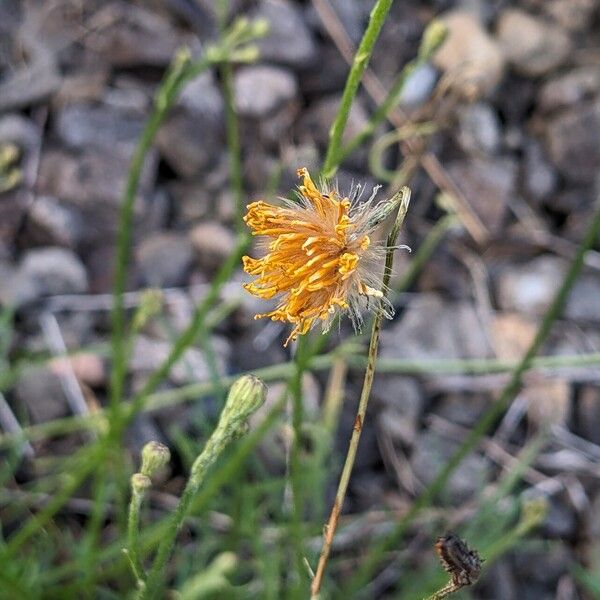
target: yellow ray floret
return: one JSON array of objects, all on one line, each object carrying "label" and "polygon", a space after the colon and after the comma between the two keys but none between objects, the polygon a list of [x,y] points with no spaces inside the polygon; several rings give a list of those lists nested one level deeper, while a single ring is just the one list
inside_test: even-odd
[{"label": "yellow ray floret", "polygon": [[245,289],[257,297],[268,299],[279,296],[281,300],[274,311],[258,315],[254,318],[269,317],[273,320],[287,322],[294,326],[285,344],[308,332],[316,322],[321,321],[326,325],[337,310],[348,310],[352,294],[381,297],[381,293],[366,284],[360,276],[361,260],[371,245],[370,238],[350,215],[350,199],[341,197],[336,190],[321,191],[315,186],[306,168],[301,168],[297,172],[303,183],[299,186],[300,203],[282,208],[259,201],[249,204],[244,219],[254,235],[271,237],[267,254],[259,259],[243,256],[243,267],[247,273],[257,277],[254,281],[244,285]]}]

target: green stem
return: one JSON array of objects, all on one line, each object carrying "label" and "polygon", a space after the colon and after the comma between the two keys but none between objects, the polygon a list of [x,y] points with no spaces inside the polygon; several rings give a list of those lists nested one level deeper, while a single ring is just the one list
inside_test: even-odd
[{"label": "green stem", "polygon": [[[377,312],[373,324],[369,348],[367,364],[359,404],[343,469],[340,478],[336,495],[329,519],[325,529],[323,544],[316,572],[311,587],[311,598],[318,598],[337,526],[342,509],[355,460],[361,436],[374,377],[383,311],[383,305],[381,310]],[[402,198],[396,219],[387,241],[387,248],[382,286],[382,292],[385,296],[391,275],[396,241],[407,211],[411,192],[406,187],[401,192]]]},{"label": "green stem", "polygon": [[[517,362],[497,359],[442,359],[418,361],[411,359],[394,359],[378,358],[377,369],[379,373],[428,376],[435,375],[482,375],[507,373],[515,369]],[[86,429],[102,430],[106,423],[105,415],[101,410],[91,415],[63,418],[23,428],[23,432],[0,435],[0,448],[22,443],[24,440],[39,441],[50,437],[67,434]],[[191,399],[198,400],[213,394],[216,390],[211,382],[198,382],[175,389],[154,393],[148,396],[144,405],[144,410],[155,410],[176,405]],[[589,354],[545,356],[535,358],[531,364],[531,369],[582,368],[600,365],[600,353]],[[308,369],[312,371],[328,370],[336,359],[343,355],[353,370],[364,369],[366,365],[365,357],[356,354],[357,350],[351,354],[335,352],[311,357],[308,362]],[[294,362],[287,362],[251,371],[266,382],[280,381],[290,377],[295,370]],[[234,381],[235,375],[221,378],[222,385],[226,387]],[[131,403],[126,403],[123,410],[128,414],[131,409]]]},{"label": "green stem", "polygon": [[[117,242],[115,279],[113,289],[112,330],[111,415],[116,418],[119,404],[123,395],[123,387],[126,370],[125,315],[123,296],[131,250],[131,233],[133,221],[133,207],[143,165],[157,132],[187,77],[186,70],[191,59],[188,52],[180,52],[176,56],[165,76],[155,99],[153,111],[145,126],[131,161],[128,177],[121,206]],[[202,61],[203,68],[209,68],[210,62],[206,59]]]},{"label": "green stem", "polygon": [[339,160],[342,161],[374,134],[378,126],[387,116],[392,109],[397,105],[406,83],[415,70],[424,65],[440,47],[446,38],[446,28],[435,20],[425,31],[417,57],[405,65],[396,79],[386,97],[373,114],[361,132],[354,136],[346,146],[341,150]]},{"label": "green stem", "polygon": [[378,0],[370,13],[370,19],[353,61],[345,86],[338,111],[330,132],[330,140],[322,171],[323,176],[327,179],[333,177],[341,159],[340,153],[343,133],[347,122],[352,104],[358,90],[362,76],[367,66],[376,41],[384,24],[386,16],[390,9],[393,0]]},{"label": "green stem", "polygon": [[142,587],[144,580],[144,573],[139,551],[139,533],[140,509],[144,498],[144,494],[133,489],[129,506],[127,530],[128,545],[126,550],[138,587]]},{"label": "green stem", "polygon": [[420,510],[431,503],[444,488],[448,480],[462,461],[476,446],[480,440],[495,423],[517,393],[521,385],[523,375],[534,363],[535,356],[547,338],[555,321],[562,311],[572,287],[582,268],[586,252],[591,248],[600,235],[600,208],[596,213],[560,286],[530,346],[513,371],[510,380],[501,392],[498,399],[485,413],[468,435],[465,440],[434,480],[413,504],[407,514],[401,519],[392,533],[369,551],[364,563],[349,583],[347,589],[356,589],[371,577],[373,571],[386,553],[387,549],[396,545],[410,523]]},{"label": "green stem", "polygon": [[145,585],[140,589],[139,599],[162,597],[162,593],[165,568],[174,546],[177,535],[190,512],[193,502],[211,467],[231,442],[240,437],[247,426],[247,419],[263,404],[266,394],[264,384],[254,377],[247,376],[239,379],[231,388],[217,426],[209,438],[203,450],[193,463],[189,477],[178,505],[169,520],[170,525],[159,546]]}]

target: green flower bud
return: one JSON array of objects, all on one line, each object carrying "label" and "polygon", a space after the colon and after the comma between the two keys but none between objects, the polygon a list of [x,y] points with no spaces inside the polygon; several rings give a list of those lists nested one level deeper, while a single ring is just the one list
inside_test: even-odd
[{"label": "green flower bud", "polygon": [[168,464],[170,460],[170,452],[168,447],[161,443],[156,441],[152,441],[147,443],[142,450],[142,460],[141,473],[148,477],[154,476],[160,469]]},{"label": "green flower bud", "polygon": [[151,487],[151,481],[149,477],[141,473],[134,473],[131,478],[131,486],[133,494],[142,495]]},{"label": "green flower bud", "polygon": [[443,22],[434,19],[426,28],[423,34],[418,52],[419,59],[426,60],[438,50],[445,40],[448,34],[448,28]]},{"label": "green flower bud", "polygon": [[247,419],[263,404],[266,398],[267,389],[264,383],[258,378],[252,375],[245,375],[237,380],[231,387],[218,424],[218,429],[237,429],[245,427]]}]

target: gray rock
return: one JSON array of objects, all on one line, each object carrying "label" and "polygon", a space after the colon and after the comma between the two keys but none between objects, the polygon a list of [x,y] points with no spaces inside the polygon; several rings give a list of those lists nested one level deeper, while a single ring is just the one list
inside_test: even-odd
[{"label": "gray rock", "polygon": [[5,291],[7,296],[6,301],[17,306],[34,301],[45,296],[62,294],[81,293],[87,291],[88,281],[85,267],[77,256],[70,250],[62,248],[47,247],[30,250],[26,253]]},{"label": "gray rock", "polygon": [[132,152],[142,131],[144,119],[139,115],[116,110],[106,105],[72,104],[60,110],[56,118],[54,129],[59,138],[71,149],[81,149],[87,147],[99,148],[110,152],[122,150],[126,153]]},{"label": "gray rock", "polygon": [[377,399],[381,407],[377,414],[377,426],[386,432],[394,442],[410,446],[414,443],[418,426],[424,407],[425,400],[423,391],[415,379],[411,378],[393,375],[379,375],[375,380],[372,392],[372,396]]},{"label": "gray rock", "polygon": [[[591,385],[586,385],[581,391],[576,405],[577,415],[577,423],[579,424],[580,434],[587,439],[596,444],[600,445],[600,387]],[[597,521],[595,527],[599,530],[597,535],[600,539],[600,521]],[[598,497],[598,511],[600,517],[600,494]]]},{"label": "gray rock", "polygon": [[474,425],[485,411],[490,405],[490,398],[482,394],[478,394],[466,393],[462,394],[456,393],[452,393],[443,397],[435,411],[436,414],[449,421],[465,427],[470,427]]},{"label": "gray rock", "polygon": [[[337,113],[342,96],[337,94],[321,98],[305,111],[300,122],[300,129],[303,135],[302,142],[315,142],[323,147],[327,146],[329,139],[329,131]],[[343,145],[347,143],[364,128],[368,121],[368,113],[360,97],[357,97],[353,103],[348,116],[348,120],[342,138]],[[359,149],[345,161],[346,166],[363,169],[365,163],[366,153],[364,149]]]},{"label": "gray rock", "polygon": [[578,32],[589,27],[594,17],[594,12],[598,11],[598,0],[548,0],[541,5],[542,9],[563,28],[569,31]]},{"label": "gray rock", "polygon": [[558,182],[557,173],[546,157],[541,145],[535,140],[531,140],[525,146],[525,151],[523,165],[523,184],[526,192],[530,198],[537,202],[540,202],[549,198],[556,189]]},{"label": "gray rock", "polygon": [[565,545],[559,544],[553,544],[540,550],[530,549],[517,549],[515,556],[516,574],[523,579],[529,579],[541,583],[556,584],[561,575],[569,571],[573,561],[573,557]]},{"label": "gray rock", "polygon": [[183,89],[178,100],[178,104],[191,112],[208,118],[221,119],[224,111],[224,102],[220,91],[215,81],[213,73],[209,71],[201,74],[188,83]]},{"label": "gray rock", "polygon": [[[426,432],[418,437],[410,458],[410,463],[416,477],[426,485],[431,484],[442,469],[457,447],[456,443],[433,432]],[[469,454],[454,472],[443,491],[453,505],[459,505],[470,499],[482,489],[490,477],[490,466],[487,460],[479,454]]]},{"label": "gray rock", "polygon": [[316,58],[316,46],[312,34],[305,21],[302,12],[293,4],[285,0],[262,0],[257,10],[252,13],[252,17],[266,19],[269,24],[269,34],[258,42],[261,59],[297,68],[309,66]]},{"label": "gray rock", "polygon": [[181,107],[174,110],[161,127],[157,135],[156,144],[161,154],[172,169],[183,178],[191,178],[199,175],[211,168],[218,159],[220,146],[223,142],[223,124],[222,120],[190,111]]},{"label": "gray rock", "polygon": [[460,107],[458,111],[458,121],[459,125],[458,140],[463,149],[469,154],[474,155],[488,155],[496,153],[500,145],[501,137],[500,122],[496,113],[490,105],[486,103],[478,102]]},{"label": "gray rock", "polygon": [[101,23],[110,23],[110,27],[100,27],[87,32],[86,43],[106,61],[115,66],[128,67],[145,65],[166,67],[171,61],[175,51],[193,40],[182,35],[165,20],[155,13],[130,3],[118,1],[107,2],[94,16]]},{"label": "gray rock", "polygon": [[[105,234],[107,228],[115,229],[115,213],[120,206],[128,174],[130,156],[114,152],[106,152],[94,149],[86,149],[73,155],[60,151],[50,150],[42,154],[38,183],[39,192],[73,203],[84,211],[89,223],[93,223],[91,230],[99,231],[101,235]],[[149,191],[153,185],[156,172],[157,156],[155,152],[150,152],[142,169],[136,204],[136,214],[141,213],[143,206],[143,198]]]},{"label": "gray rock", "polygon": [[203,270],[209,272],[213,272],[220,267],[223,262],[231,253],[234,249],[236,244],[236,239],[231,229],[216,222],[205,222],[197,225],[191,230],[189,235],[192,245],[196,252],[198,263]]},{"label": "gray rock", "polygon": [[576,321],[583,321],[600,322],[600,277],[591,273],[580,276],[575,283],[570,294],[564,311],[567,318]]},{"label": "gray rock", "polygon": [[87,228],[81,213],[77,208],[63,203],[51,196],[38,196],[32,204],[27,216],[26,235],[37,245],[63,246],[70,248],[76,248],[84,240]]},{"label": "gray rock", "polygon": [[439,78],[439,72],[429,63],[425,63],[413,71],[405,81],[399,101],[400,105],[407,108],[414,108],[424,103],[430,98],[432,93]]},{"label": "gray rock", "polygon": [[497,286],[500,307],[505,310],[512,310],[532,315],[541,315],[546,311],[552,300],[554,294],[558,288],[568,265],[561,259],[553,256],[544,255],[536,258],[524,264],[517,266],[512,265],[506,268],[500,275]]},{"label": "gray rock", "polygon": [[[158,368],[167,357],[172,349],[172,343],[142,335],[137,335],[133,347],[130,368],[138,375],[148,375]],[[173,383],[182,384],[205,380],[210,377],[210,371],[202,353],[199,349],[190,346],[183,356],[174,366],[169,374],[169,378]],[[215,352],[218,373],[224,374],[229,357],[230,349],[228,343],[222,338],[213,336],[212,341]]]},{"label": "gray rock", "polygon": [[193,248],[186,236],[182,234],[161,232],[155,234],[141,242],[136,252],[136,257],[142,285],[153,287],[172,287],[186,285],[193,262]]},{"label": "gray rock", "polygon": [[568,36],[557,26],[529,14],[519,9],[507,9],[501,14],[497,27],[498,40],[507,59],[517,72],[527,76],[541,76],[551,71],[564,63],[573,48]]},{"label": "gray rock", "polygon": [[547,132],[548,149],[551,158],[566,179],[572,182],[587,185],[593,183],[598,172],[598,165],[600,165],[600,145],[598,141],[600,137],[600,99],[592,103],[580,105],[552,119],[548,125]]},{"label": "gray rock", "polygon": [[398,322],[393,322],[393,326],[382,332],[381,353],[382,357],[420,359],[481,358],[489,355],[490,351],[484,329],[476,314],[474,306],[467,302],[445,302],[437,294],[421,294],[412,301]]},{"label": "gray rock", "polygon": [[600,91],[600,71],[594,66],[582,66],[548,80],[541,87],[537,96],[537,106],[541,111],[549,112],[573,106],[591,98]]},{"label": "gray rock", "polygon": [[25,406],[33,423],[42,423],[66,416],[69,411],[68,404],[59,377],[47,367],[37,367],[32,369],[27,369],[19,378],[15,387],[15,395]]},{"label": "gray rock", "polygon": [[296,96],[298,88],[295,76],[289,71],[283,68],[265,65],[241,67],[235,74],[234,82],[236,109],[241,116],[258,118],[267,116],[285,103],[290,101]]},{"label": "gray rock", "polygon": [[451,161],[446,168],[463,193],[467,201],[485,225],[494,233],[499,232],[503,224],[507,209],[508,202],[515,190],[517,171],[517,165],[515,161],[509,158],[500,158],[492,159],[475,158],[468,160]]},{"label": "gray rock", "polygon": [[457,9],[443,14],[439,17],[448,28],[448,36],[445,42],[432,59],[434,65],[453,78],[452,88],[461,95],[471,99],[491,95],[502,79],[504,72],[504,59],[502,51],[497,43],[488,33],[476,17],[468,12]]}]

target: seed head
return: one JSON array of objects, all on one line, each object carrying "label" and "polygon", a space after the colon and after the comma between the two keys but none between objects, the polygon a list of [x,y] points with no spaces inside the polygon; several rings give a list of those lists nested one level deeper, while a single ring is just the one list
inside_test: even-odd
[{"label": "seed head", "polygon": [[342,197],[336,188],[323,184],[319,189],[313,182],[306,168],[301,168],[297,172],[303,183],[298,188],[298,202],[287,201],[283,208],[259,201],[249,204],[244,219],[254,235],[267,237],[266,252],[262,258],[243,257],[244,271],[258,278],[244,286],[247,291],[263,299],[280,298],[274,311],[256,315],[255,318],[267,317],[292,324],[293,328],[285,344],[308,332],[319,320],[323,325],[324,332],[328,329],[335,314],[341,311],[348,312],[357,329],[362,323],[361,312],[371,298],[377,299],[373,306],[391,318],[394,309],[385,298],[379,284],[385,247],[372,242],[371,234],[390,211],[390,202],[374,203],[377,187],[367,201],[352,204],[349,197]]}]

